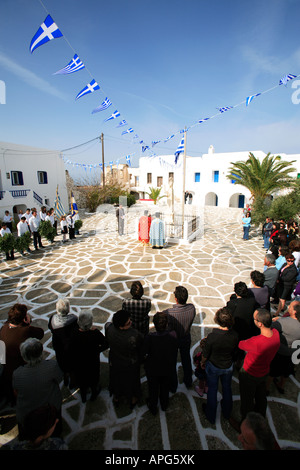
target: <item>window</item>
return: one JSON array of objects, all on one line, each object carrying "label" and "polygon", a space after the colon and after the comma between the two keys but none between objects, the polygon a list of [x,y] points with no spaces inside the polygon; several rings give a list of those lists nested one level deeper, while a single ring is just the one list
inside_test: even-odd
[{"label": "window", "polygon": [[241,177],[235,174],[232,175],[236,177],[236,179],[233,179],[231,181],[232,184],[234,184],[237,178],[238,179],[242,178]]},{"label": "window", "polygon": [[157,187],[161,187],[163,184],[163,177],[159,176],[158,178],[157,176]]},{"label": "window", "polygon": [[135,186],[138,186],[139,184],[139,177],[137,176],[135,176]]},{"label": "window", "polygon": [[215,182],[215,183],[219,182],[219,171],[214,171],[213,174],[213,182]]},{"label": "window", "polygon": [[147,173],[147,184],[151,184],[152,182],[152,173]]},{"label": "window", "polygon": [[200,174],[201,173],[197,172],[196,171],[194,181],[196,182],[200,182]]},{"label": "window", "polygon": [[48,183],[47,178],[47,172],[42,171],[38,171],[37,173],[38,181],[39,184],[46,184]]},{"label": "window", "polygon": [[12,185],[16,186],[23,185],[24,185],[23,179],[23,175],[21,171],[11,171],[11,179]]},{"label": "window", "polygon": [[174,172],[169,172],[169,183],[173,181],[174,181]]}]

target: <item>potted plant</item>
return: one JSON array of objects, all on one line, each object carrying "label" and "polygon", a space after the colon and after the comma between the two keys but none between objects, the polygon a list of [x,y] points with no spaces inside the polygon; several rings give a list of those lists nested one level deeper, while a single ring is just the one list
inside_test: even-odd
[{"label": "potted plant", "polygon": [[24,251],[29,251],[29,248],[32,241],[31,236],[29,232],[27,232],[23,234],[15,240],[15,246],[18,252],[19,251],[22,255]]},{"label": "potted plant", "polygon": [[47,220],[48,221],[41,221],[39,228],[40,229],[38,229],[41,236],[42,237],[46,238],[52,244],[56,235],[56,231],[55,227],[52,226],[51,222]]},{"label": "potted plant", "polygon": [[79,231],[83,224],[82,220],[79,219],[75,221],[74,227],[75,231],[75,234],[79,234]]},{"label": "potted plant", "polygon": [[9,258],[10,260],[9,254],[11,257],[11,259],[14,259],[15,238],[11,233],[10,233],[6,233],[3,237],[1,235],[0,238],[0,250],[4,252],[5,252],[7,261]]}]

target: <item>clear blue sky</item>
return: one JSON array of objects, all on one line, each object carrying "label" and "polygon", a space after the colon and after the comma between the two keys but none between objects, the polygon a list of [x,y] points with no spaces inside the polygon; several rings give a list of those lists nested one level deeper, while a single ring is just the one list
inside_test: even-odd
[{"label": "clear blue sky", "polygon": [[[50,149],[62,150],[79,145],[105,133],[105,163],[111,161],[125,163],[125,155],[132,154],[132,165],[137,167],[139,157],[147,155],[132,138],[132,134],[121,136],[122,129],[115,128],[119,121],[124,118],[144,142],[150,146],[153,140],[162,140],[201,119],[215,115],[218,107],[235,106],[245,100],[247,96],[265,91],[277,85],[280,79],[287,74],[300,75],[300,43],[299,32],[300,2],[296,0],[109,0],[25,0],[0,0],[0,79],[6,83],[6,105],[0,104],[0,140]],[[187,134],[187,155],[200,157],[212,143],[217,152],[253,150],[276,153],[300,153],[299,133],[300,117],[300,106],[291,102],[294,91],[289,81],[287,87],[281,86],[254,99],[248,107],[243,104],[192,128]],[[31,54],[29,50],[30,41],[47,15],[44,6],[65,36],[39,47]],[[88,145],[63,153],[70,161],[89,164],[101,163],[101,145],[96,141]],[[86,66],[84,70],[68,75],[52,75],[71,60],[75,50]],[[181,137],[177,135],[169,141],[152,148],[158,155],[175,153]],[[99,83],[101,90],[74,101],[77,94],[92,78]],[[95,114],[91,113],[107,97],[114,103],[108,110]],[[116,108],[121,113],[120,120],[103,122]],[[76,176],[76,168],[66,165],[67,169]]]}]

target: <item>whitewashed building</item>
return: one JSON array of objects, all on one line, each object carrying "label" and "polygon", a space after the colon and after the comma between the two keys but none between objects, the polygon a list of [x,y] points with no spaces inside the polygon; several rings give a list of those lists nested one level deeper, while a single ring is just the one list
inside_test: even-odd
[{"label": "whitewashed building", "polygon": [[15,221],[18,221],[18,216],[19,210],[25,212],[27,208],[37,207],[38,211],[41,206],[54,207],[57,186],[60,198],[64,208],[67,212],[69,207],[66,179],[65,165],[59,153],[60,152],[32,147],[3,142],[0,142],[0,219],[2,219],[6,210],[9,210],[10,214],[14,216]]},{"label": "whitewashed building", "polygon": [[[232,162],[245,161],[249,158],[249,152],[251,152],[261,160],[267,155],[262,151],[244,151],[240,152],[218,153],[215,152],[213,146],[209,146],[208,153],[204,154],[200,157],[194,157],[186,156],[186,165],[185,178],[184,180],[183,161],[183,153],[179,157],[178,162],[175,166],[175,159],[174,155],[164,155],[157,157],[142,157],[139,161],[139,169],[134,169],[134,177],[138,184],[131,186],[131,190],[139,193],[140,199],[147,199],[150,187],[162,187],[161,193],[170,197],[172,180],[173,182],[175,203],[179,203],[182,201],[183,189],[192,194],[192,204],[203,207],[210,206],[243,208],[250,198],[250,193],[245,187],[235,184],[230,180],[227,177]],[[292,165],[297,171],[291,176],[300,177],[300,154],[295,154],[289,155],[280,153],[280,155],[284,161],[297,161]]]}]

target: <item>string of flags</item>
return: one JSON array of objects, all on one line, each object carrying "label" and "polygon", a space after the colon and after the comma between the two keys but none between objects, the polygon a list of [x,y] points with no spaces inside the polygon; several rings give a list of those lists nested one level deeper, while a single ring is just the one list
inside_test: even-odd
[{"label": "string of flags", "polygon": [[[247,107],[255,98],[264,94],[282,85],[286,87],[288,82],[300,75],[288,74],[279,80],[279,84],[265,91],[248,96],[244,101],[234,106],[225,106],[216,108],[219,112],[209,117],[200,119],[186,129],[182,129],[162,140],[153,140],[150,146],[145,144],[143,140],[139,140],[139,136],[135,133],[133,137],[133,141],[140,144],[142,152],[150,151],[151,158],[157,156],[151,149],[156,145],[160,143],[165,143],[173,139],[176,135],[184,133],[184,135],[181,139],[177,149],[174,154],[175,156],[175,165],[177,164],[179,156],[184,150],[184,142],[186,134],[190,129],[232,109],[243,104]],[[40,26],[30,42],[30,52],[33,53],[36,49],[52,40],[64,37],[62,32],[48,13],[44,21]],[[54,73],[53,75],[68,75],[83,70],[86,66],[76,53],[66,66]],[[75,101],[85,96],[101,89],[97,81],[93,78],[75,97]],[[107,96],[103,102],[98,106],[92,110],[92,114],[105,111],[113,104]],[[122,115],[117,108],[110,116],[104,119],[104,123],[115,120]],[[132,134],[136,131],[131,127],[121,133],[121,135]],[[115,128],[118,128],[129,125],[123,118]],[[65,162],[80,166],[92,168],[94,165],[75,164],[68,160]],[[126,156],[126,161],[130,163],[130,156]],[[98,165],[102,168],[102,163]]]}]

